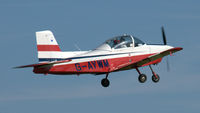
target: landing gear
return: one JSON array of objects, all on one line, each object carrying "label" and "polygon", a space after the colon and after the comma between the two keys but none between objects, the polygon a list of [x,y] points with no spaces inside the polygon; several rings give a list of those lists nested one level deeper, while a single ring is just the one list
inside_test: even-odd
[{"label": "landing gear", "polygon": [[103,87],[108,87],[110,83],[108,79],[107,78],[103,78],[105,79],[102,79],[101,83]]},{"label": "landing gear", "polygon": [[152,81],[155,83],[159,82],[160,78],[158,74],[155,73],[152,68],[150,64],[149,66],[151,70],[153,75],[152,76]]},{"label": "landing gear", "polygon": [[138,79],[140,83],[144,83],[147,79],[147,76],[145,74],[141,74],[141,73],[137,67],[136,68],[136,69],[139,74]]},{"label": "landing gear", "polygon": [[106,78],[102,79],[101,84],[103,87],[108,87],[110,84],[109,80],[107,79],[108,75],[108,72],[106,75]]},{"label": "landing gear", "polygon": [[[146,75],[141,73],[137,67],[136,68],[136,69],[139,74],[138,80],[141,84],[142,83],[146,82],[147,78],[147,76]],[[155,83],[159,82],[160,78],[159,75],[154,72],[150,64],[149,66],[152,72],[153,76],[152,77],[152,81]]]},{"label": "landing gear", "polygon": [[140,74],[138,78],[138,79],[140,83],[144,83],[147,79],[146,75],[144,74]]},{"label": "landing gear", "polygon": [[[156,83],[159,82],[160,78],[158,74],[155,76],[153,74],[152,78],[152,81]],[[156,78],[156,76],[157,76],[157,77]]]}]

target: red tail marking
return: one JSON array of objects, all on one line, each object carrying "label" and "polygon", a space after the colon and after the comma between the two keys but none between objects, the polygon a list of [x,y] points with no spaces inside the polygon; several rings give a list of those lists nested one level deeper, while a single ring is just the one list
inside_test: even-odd
[{"label": "red tail marking", "polygon": [[61,51],[58,45],[37,45],[38,52],[39,51]]}]

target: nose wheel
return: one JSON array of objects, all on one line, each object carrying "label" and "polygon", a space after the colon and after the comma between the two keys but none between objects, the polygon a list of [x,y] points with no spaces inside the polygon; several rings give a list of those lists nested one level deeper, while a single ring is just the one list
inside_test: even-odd
[{"label": "nose wheel", "polygon": [[104,87],[109,87],[110,83],[111,82],[107,79],[108,75],[109,74],[106,74],[106,78],[102,79],[101,81],[101,85]]},{"label": "nose wheel", "polygon": [[[152,80],[155,83],[159,82],[160,78],[158,74],[156,74],[156,76],[155,75],[152,75]],[[157,77],[156,77],[157,76]]]},{"label": "nose wheel", "polygon": [[149,66],[151,70],[153,75],[152,76],[152,81],[155,83],[159,82],[160,78],[158,74],[155,73],[152,68],[150,64]]}]

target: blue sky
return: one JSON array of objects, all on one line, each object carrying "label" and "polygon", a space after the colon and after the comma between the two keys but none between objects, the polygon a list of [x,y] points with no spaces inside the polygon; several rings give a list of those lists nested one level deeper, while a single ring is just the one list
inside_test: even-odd
[{"label": "blue sky", "polygon": [[[200,13],[200,2],[196,0],[170,0],[166,1],[154,0],[150,1],[140,0],[125,0],[121,1],[111,0],[100,0],[102,1],[88,0],[81,1],[75,0],[51,0],[47,1],[35,0],[0,0],[0,46],[1,54],[0,95],[0,113],[45,113],[43,112],[54,113],[56,112],[63,113],[69,112],[74,113],[120,113],[124,112],[128,113],[137,112],[144,113],[148,112],[161,113],[175,113],[179,112],[186,113],[190,112],[197,113],[200,111],[200,92],[199,59],[200,55],[199,51],[200,47],[199,45]],[[149,80],[144,84],[140,84],[137,79],[138,75],[136,71],[132,70],[115,73],[111,73],[109,77],[111,84],[109,88],[103,88],[99,83],[104,76],[83,75],[79,76],[60,76],[50,75],[46,76],[33,74],[31,68],[23,69],[11,69],[12,67],[26,64],[37,63],[35,32],[42,30],[52,30],[62,50],[67,51],[76,50],[75,43],[83,50],[89,50],[94,48],[109,38],[118,35],[125,34],[131,34],[141,39],[147,43],[162,43],[160,26],[164,25],[168,42],[169,45],[182,47],[185,49],[173,56],[169,56],[171,71],[167,72],[165,59],[158,66],[154,66],[155,71],[159,74],[161,78],[160,82],[156,84],[151,82],[151,73],[148,67],[141,68],[141,71],[147,75]]]}]

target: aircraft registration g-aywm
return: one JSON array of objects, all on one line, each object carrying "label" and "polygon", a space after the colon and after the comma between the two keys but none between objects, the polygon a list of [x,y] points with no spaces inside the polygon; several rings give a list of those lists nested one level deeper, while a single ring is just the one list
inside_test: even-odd
[{"label": "aircraft registration g-aywm", "polygon": [[15,67],[17,68],[34,67],[33,72],[37,74],[46,74],[44,75],[51,74],[61,75],[84,74],[93,74],[97,75],[104,74],[107,76],[102,79],[101,83],[103,87],[108,87],[110,83],[108,79],[109,73],[118,71],[122,71],[132,69],[136,69],[139,75],[138,79],[140,83],[144,83],[147,79],[146,75],[141,73],[138,68],[145,66],[149,66],[153,75],[151,80],[156,83],[158,82],[160,78],[159,75],[154,72],[151,66],[160,63],[163,57],[174,53],[183,49],[180,47],[176,47],[168,46],[167,43],[165,33],[163,27],[162,28],[163,44],[147,44],[142,41],[134,36],[128,35],[117,36],[106,41],[101,45],[95,49],[88,51],[78,51],[62,52],[52,32],[48,30],[36,32],[36,38],[38,54],[39,63],[35,64],[21,66]]}]

